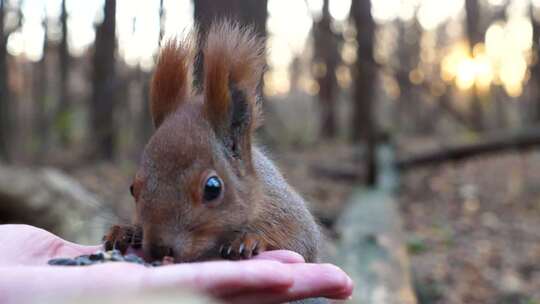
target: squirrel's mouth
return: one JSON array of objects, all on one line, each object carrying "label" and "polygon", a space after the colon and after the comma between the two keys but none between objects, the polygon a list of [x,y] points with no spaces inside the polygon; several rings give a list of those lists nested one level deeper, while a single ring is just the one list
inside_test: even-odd
[{"label": "squirrel's mouth", "polygon": [[172,260],[175,263],[185,263],[211,261],[223,259],[220,250],[224,238],[209,239],[208,237],[197,237],[197,234],[193,233],[190,237],[182,237],[180,234],[175,237],[170,237],[167,242],[162,238],[150,238],[148,233],[142,241],[140,249],[134,249],[133,253],[144,259],[147,263],[158,262],[163,262],[165,258],[169,264]]},{"label": "squirrel's mouth", "polygon": [[144,259],[147,263],[160,262],[164,264],[179,263],[201,262],[202,261],[216,260],[217,256],[211,253],[213,250],[209,250],[200,254],[194,255],[190,254],[184,250],[175,250],[171,247],[159,246],[153,245],[149,245],[141,250],[137,250],[133,252],[133,253]]}]

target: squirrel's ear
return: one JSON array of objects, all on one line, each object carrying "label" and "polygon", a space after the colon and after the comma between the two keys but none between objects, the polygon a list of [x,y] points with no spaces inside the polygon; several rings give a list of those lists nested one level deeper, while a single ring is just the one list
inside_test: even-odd
[{"label": "squirrel's ear", "polygon": [[191,94],[192,86],[192,67],[196,44],[195,37],[198,37],[194,31],[186,35],[184,39],[175,38],[168,40],[161,48],[156,67],[151,83],[151,93],[150,108],[154,125],[156,128],[162,123],[166,116],[174,111]]},{"label": "squirrel's ear", "polygon": [[218,137],[222,139],[235,157],[242,157],[246,153],[250,153],[251,135],[259,123],[260,118],[257,91],[264,67],[264,45],[253,33],[250,27],[242,28],[238,25],[226,21],[219,23],[213,24],[208,32],[206,43],[203,51],[204,65],[204,109],[206,117],[212,125]]}]

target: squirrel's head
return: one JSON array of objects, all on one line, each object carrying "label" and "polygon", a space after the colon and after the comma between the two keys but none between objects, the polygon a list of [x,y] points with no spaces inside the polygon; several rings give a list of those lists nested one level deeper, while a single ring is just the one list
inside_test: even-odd
[{"label": "squirrel's head", "polygon": [[250,220],[255,202],[260,192],[252,160],[252,136],[260,118],[257,100],[257,90],[264,64],[262,43],[254,36],[249,28],[242,28],[235,24],[224,22],[215,24],[210,28],[202,49],[204,61],[204,81],[201,92],[192,91],[192,69],[195,52],[197,33],[193,32],[184,39],[174,39],[165,43],[161,50],[151,85],[151,113],[156,130],[146,147],[132,187],[132,192],[136,202],[137,222],[143,229],[143,249],[148,259],[159,259],[165,255],[173,255],[177,261],[189,261],[204,258],[212,258],[219,250],[219,244]]}]

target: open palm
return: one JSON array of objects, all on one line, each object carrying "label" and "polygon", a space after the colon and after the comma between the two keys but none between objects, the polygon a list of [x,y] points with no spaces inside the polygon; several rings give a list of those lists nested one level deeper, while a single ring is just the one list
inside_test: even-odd
[{"label": "open palm", "polygon": [[352,282],[345,273],[335,266],[327,264],[308,264],[296,253],[281,250],[263,253],[251,260],[234,262],[230,261],[219,261],[181,264],[152,268],[122,262],[101,264],[85,267],[70,267],[50,266],[46,264],[49,259],[61,257],[73,257],[101,250],[102,246],[84,246],[68,242],[44,230],[26,225],[0,225],[0,272],[8,275],[0,275],[0,303],[16,303],[28,297],[60,297],[89,292],[139,291],[160,288],[188,289],[206,293],[231,303],[251,303],[256,299],[258,303],[277,303],[311,297],[326,297],[340,299],[348,298],[352,292]]}]

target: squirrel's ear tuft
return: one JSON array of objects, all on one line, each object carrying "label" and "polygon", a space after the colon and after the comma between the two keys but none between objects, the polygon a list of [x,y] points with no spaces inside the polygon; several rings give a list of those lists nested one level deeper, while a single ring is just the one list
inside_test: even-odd
[{"label": "squirrel's ear tuft", "polygon": [[195,53],[196,39],[197,35],[194,31],[187,34],[184,39],[173,38],[165,42],[160,51],[154,74],[151,83],[151,93],[150,108],[154,125],[156,128],[162,123],[166,116],[172,112],[191,94],[192,86],[192,70],[193,60]]},{"label": "squirrel's ear tuft", "polygon": [[259,116],[259,109],[257,92],[264,68],[264,43],[257,38],[250,27],[241,27],[237,24],[225,21],[213,24],[208,32],[206,43],[203,50],[205,115],[213,126],[217,135],[223,139],[228,146],[232,149],[233,155],[241,156],[243,148],[248,151],[251,144],[251,135],[258,124]]}]

